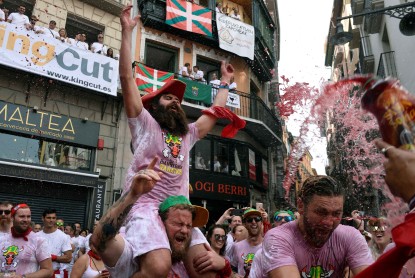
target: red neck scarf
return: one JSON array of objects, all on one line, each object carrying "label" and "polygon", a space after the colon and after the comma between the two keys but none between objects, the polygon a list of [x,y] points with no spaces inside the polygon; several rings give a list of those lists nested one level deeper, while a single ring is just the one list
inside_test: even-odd
[{"label": "red neck scarf", "polygon": [[230,123],[224,127],[222,131],[221,136],[227,138],[232,138],[237,134],[238,130],[244,128],[246,124],[246,121],[240,118],[234,113],[226,108],[218,106],[213,106],[209,108],[201,111],[204,114],[210,115],[217,118],[226,119],[230,120]]},{"label": "red neck scarf", "polygon": [[97,254],[91,250],[89,250],[87,254],[91,257],[97,260],[101,260],[101,257]]},{"label": "red neck scarf", "polygon": [[22,238],[26,241],[28,241],[27,235],[28,236],[32,230],[30,227],[23,233],[18,233],[13,226],[11,229],[12,236],[15,238]]}]

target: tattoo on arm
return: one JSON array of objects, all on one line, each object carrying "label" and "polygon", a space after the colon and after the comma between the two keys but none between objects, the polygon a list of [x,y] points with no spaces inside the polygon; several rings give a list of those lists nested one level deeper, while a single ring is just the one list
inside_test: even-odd
[{"label": "tattoo on arm", "polygon": [[106,247],[106,243],[110,240],[114,238],[119,231],[125,220],[128,214],[133,206],[133,204],[127,205],[121,212],[117,213],[116,211],[120,210],[122,205],[124,202],[128,193],[128,192],[122,196],[108,211],[99,222],[102,228],[98,235],[99,239],[99,246],[97,246],[99,252],[103,252]]}]

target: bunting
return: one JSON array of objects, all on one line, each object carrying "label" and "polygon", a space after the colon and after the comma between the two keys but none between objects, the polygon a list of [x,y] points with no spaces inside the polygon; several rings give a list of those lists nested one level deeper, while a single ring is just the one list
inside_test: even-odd
[{"label": "bunting", "polygon": [[136,83],[139,90],[145,91],[149,93],[155,91],[161,87],[168,81],[174,78],[174,73],[166,72],[158,70],[151,68],[139,63],[137,63],[135,67],[136,79]]},{"label": "bunting", "polygon": [[205,7],[194,4],[191,2],[183,0],[166,0],[166,24],[170,25],[176,28],[191,32],[197,33],[208,36],[212,37],[212,14],[211,10]]}]

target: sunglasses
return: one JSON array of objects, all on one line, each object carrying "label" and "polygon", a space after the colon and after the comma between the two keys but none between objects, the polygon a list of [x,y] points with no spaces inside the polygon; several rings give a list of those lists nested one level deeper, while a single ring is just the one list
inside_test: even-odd
[{"label": "sunglasses", "polygon": [[104,37],[101,36],[98,37],[99,39]]},{"label": "sunglasses", "polygon": [[262,221],[262,217],[258,216],[256,217],[252,217],[245,220],[245,222],[250,223],[252,223],[255,219],[255,223],[256,221],[257,223]]},{"label": "sunglasses", "polygon": [[385,232],[387,228],[387,226],[372,226],[371,229],[371,231],[376,232],[380,231],[381,232]]},{"label": "sunglasses", "polygon": [[5,215],[9,215],[11,212],[11,210],[0,210],[0,214],[1,216],[4,212]]},{"label": "sunglasses", "polygon": [[284,218],[285,222],[291,222],[293,220],[292,216],[277,216],[274,218],[276,222],[281,222]]},{"label": "sunglasses", "polygon": [[65,225],[63,224],[65,223],[60,222],[56,222],[56,225],[60,227]]},{"label": "sunglasses", "polygon": [[220,240],[225,241],[225,240],[227,236],[226,235],[222,235],[216,234],[214,236],[215,240]]}]

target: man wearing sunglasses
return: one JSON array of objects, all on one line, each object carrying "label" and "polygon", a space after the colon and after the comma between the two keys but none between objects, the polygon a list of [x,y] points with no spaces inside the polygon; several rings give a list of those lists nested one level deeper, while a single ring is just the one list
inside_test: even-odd
[{"label": "man wearing sunglasses", "polygon": [[262,248],[263,236],[263,221],[261,212],[252,208],[250,208],[244,211],[243,218],[243,223],[248,231],[248,238],[239,242],[234,243],[229,253],[232,266],[237,269],[238,277],[248,277],[251,267],[255,257],[255,253]]},{"label": "man wearing sunglasses", "polygon": [[295,217],[292,211],[288,210],[281,210],[276,212],[275,213],[273,219],[273,227],[277,227],[281,225],[292,221],[295,220]]},{"label": "man wearing sunglasses", "polygon": [[6,235],[10,233],[10,228],[11,230],[12,224],[11,215],[12,203],[11,203],[7,201],[2,201],[4,202],[0,202],[0,238],[4,235]]}]

